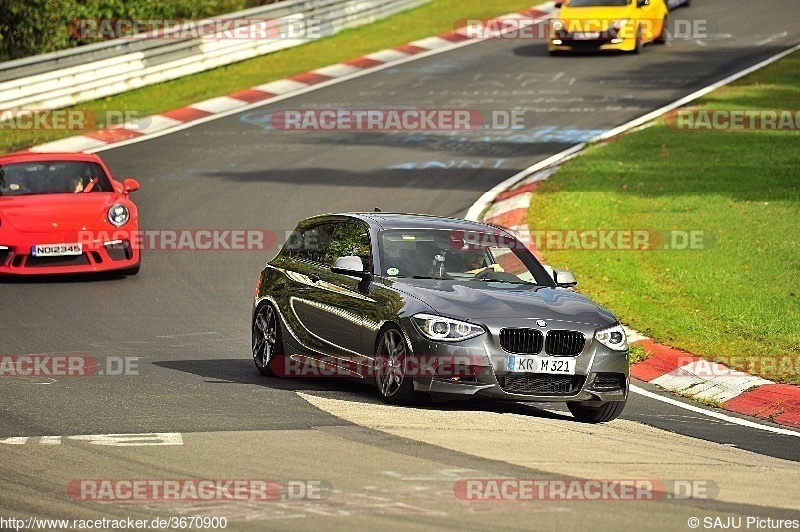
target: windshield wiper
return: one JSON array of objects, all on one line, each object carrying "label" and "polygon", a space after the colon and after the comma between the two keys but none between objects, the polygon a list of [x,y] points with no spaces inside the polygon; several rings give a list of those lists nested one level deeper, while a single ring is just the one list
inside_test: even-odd
[{"label": "windshield wiper", "polygon": [[521,280],[517,281],[514,281],[502,279],[498,279],[486,277],[480,278],[475,278],[471,280],[486,282],[495,282],[511,284],[521,284],[537,286],[543,286],[535,284],[537,283],[532,283]]}]

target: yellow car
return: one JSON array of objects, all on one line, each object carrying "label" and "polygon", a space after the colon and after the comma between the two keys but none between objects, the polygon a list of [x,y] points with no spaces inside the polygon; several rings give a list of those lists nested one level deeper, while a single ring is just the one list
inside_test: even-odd
[{"label": "yellow car", "polygon": [[548,49],[551,54],[570,51],[584,51],[617,50],[640,53],[643,45],[651,42],[662,43],[666,42],[668,9],[665,0],[568,0],[564,2],[558,1],[555,6],[560,8],[560,13],[551,21]]}]

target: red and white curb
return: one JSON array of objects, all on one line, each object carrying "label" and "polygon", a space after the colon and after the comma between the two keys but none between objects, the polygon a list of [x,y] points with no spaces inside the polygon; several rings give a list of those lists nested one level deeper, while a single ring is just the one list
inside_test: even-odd
[{"label": "red and white curb", "polygon": [[[691,398],[717,403],[725,410],[772,421],[782,425],[800,428],[800,386],[778,384],[760,377],[733,370],[724,365],[657,343],[633,330],[626,327],[629,344],[639,345],[652,354],[650,358],[631,367],[631,375],[637,379],[655,384],[663,388]],[[532,196],[541,183],[556,172],[560,165],[544,166],[549,160],[534,166],[518,175],[517,182],[501,192],[495,189],[493,201],[479,205],[481,209],[488,205],[484,213],[472,218],[508,228],[525,244],[545,266],[547,262],[531,240],[527,219],[528,209]],[[580,151],[569,150],[560,157],[559,163],[576,156]]]},{"label": "red and white curb", "polygon": [[[96,152],[164,135],[196,125],[292,97],[397,65],[490,39],[537,24],[551,17],[556,10],[552,1],[517,13],[512,13],[484,22],[479,31],[470,25],[451,32],[418,40],[396,47],[379,51],[341,63],[328,66],[236,92],[226,96],[218,97],[113,127],[66,138],[33,147],[29,151],[42,152]],[[515,20],[513,25],[502,23],[509,20]]]}]

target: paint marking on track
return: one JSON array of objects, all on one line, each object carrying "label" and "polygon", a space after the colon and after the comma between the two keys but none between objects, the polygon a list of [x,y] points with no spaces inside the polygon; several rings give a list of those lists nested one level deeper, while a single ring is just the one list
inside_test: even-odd
[{"label": "paint marking on track", "polygon": [[42,445],[60,445],[66,440],[72,442],[83,442],[94,445],[123,447],[140,446],[178,446],[183,445],[182,433],[142,433],[140,434],[107,434],[60,436],[12,437],[0,439],[0,444],[13,445],[37,444]]},{"label": "paint marking on track", "polygon": [[800,433],[792,430],[764,425],[747,420],[731,416],[692,405],[642,389],[634,385],[630,385],[630,391],[634,393],[697,413],[738,425],[774,433],[784,435],[800,437]]}]

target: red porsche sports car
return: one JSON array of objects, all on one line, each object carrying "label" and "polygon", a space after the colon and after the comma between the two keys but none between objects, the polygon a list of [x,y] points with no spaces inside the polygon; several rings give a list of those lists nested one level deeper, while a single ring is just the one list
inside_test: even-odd
[{"label": "red porsche sports car", "polygon": [[23,153],[0,157],[0,275],[33,275],[112,271],[130,275],[138,273],[140,266],[140,252],[138,244],[138,211],[129,194],[140,187],[135,179],[126,179],[122,182],[114,180],[100,158],[94,154],[74,153]]}]

